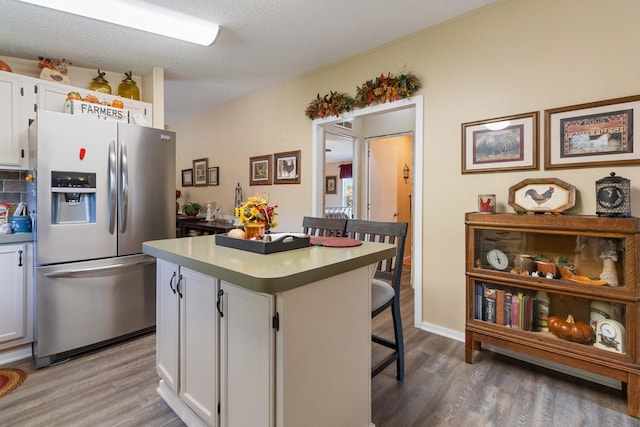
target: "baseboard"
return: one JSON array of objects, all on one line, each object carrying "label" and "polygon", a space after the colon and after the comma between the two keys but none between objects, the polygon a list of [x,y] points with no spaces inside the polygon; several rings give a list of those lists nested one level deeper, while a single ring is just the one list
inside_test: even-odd
[{"label": "baseboard", "polygon": [[5,350],[0,351],[0,365],[6,365],[13,362],[33,357],[32,348],[32,344],[26,344],[24,345]]},{"label": "baseboard", "polygon": [[[482,349],[490,351],[545,368],[564,373],[592,382],[616,389],[621,389],[623,384],[619,381],[614,379],[578,369],[565,365],[538,358],[504,349],[496,346],[483,344]],[[423,322],[420,328],[425,331],[433,333],[456,341],[465,342],[465,334],[435,325]]]}]

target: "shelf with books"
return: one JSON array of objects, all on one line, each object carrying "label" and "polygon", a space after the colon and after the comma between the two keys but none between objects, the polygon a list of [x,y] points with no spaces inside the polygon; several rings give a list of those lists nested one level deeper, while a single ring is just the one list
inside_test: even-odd
[{"label": "shelf with books", "polygon": [[613,378],[627,384],[629,414],[640,418],[640,353],[637,347],[639,340],[640,290],[637,283],[638,274],[637,249],[640,245],[640,218],[603,218],[590,216],[491,214],[467,213],[466,218],[466,298],[467,302],[465,335],[466,343],[465,360],[472,364],[475,351],[481,350],[484,343]]}]

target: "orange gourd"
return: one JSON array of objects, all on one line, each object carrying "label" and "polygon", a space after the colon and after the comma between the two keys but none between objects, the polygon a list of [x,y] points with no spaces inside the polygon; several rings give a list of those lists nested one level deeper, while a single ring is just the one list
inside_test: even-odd
[{"label": "orange gourd", "polygon": [[552,333],[560,338],[580,343],[589,343],[596,337],[591,326],[583,322],[576,322],[573,316],[569,314],[566,319],[558,316],[550,316],[548,320],[548,325],[549,329]]}]

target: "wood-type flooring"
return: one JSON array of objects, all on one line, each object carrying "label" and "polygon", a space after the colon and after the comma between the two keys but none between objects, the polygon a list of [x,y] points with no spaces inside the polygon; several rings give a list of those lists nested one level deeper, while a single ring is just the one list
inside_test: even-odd
[{"label": "wood-type flooring", "polygon": [[[410,427],[556,426],[560,427],[613,426],[640,426],[640,420],[626,415],[626,399],[621,391],[589,382],[487,351],[479,353],[473,366],[464,362],[464,344],[413,327],[413,291],[406,284],[401,292],[405,336],[406,362],[405,380],[402,384],[395,380],[395,364],[372,380],[372,419],[377,427]],[[5,367],[23,368],[30,375],[24,384],[12,393],[0,399],[0,426],[20,427],[179,426],[184,425],[156,393],[158,378],[155,369],[155,334],[151,334],[77,357],[65,363],[36,370],[30,358]],[[391,334],[390,316],[383,314],[374,319],[373,329],[382,335]],[[373,347],[373,360],[383,350]]]}]

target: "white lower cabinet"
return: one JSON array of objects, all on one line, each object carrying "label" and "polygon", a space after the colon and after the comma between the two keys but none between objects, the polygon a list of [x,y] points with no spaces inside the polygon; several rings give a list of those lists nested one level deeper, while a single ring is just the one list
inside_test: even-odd
[{"label": "white lower cabinet", "polygon": [[188,425],[233,426],[273,426],[275,422],[274,407],[274,340],[273,318],[274,296],[252,292],[158,258],[157,263],[157,310],[156,359],[158,375],[162,378],[158,391],[169,405]]},{"label": "white lower cabinet", "polygon": [[218,338],[218,313],[216,309],[216,299],[220,282],[216,279],[159,259],[157,265],[157,341],[156,346],[157,370],[164,383],[160,385],[160,393],[178,415],[184,415],[186,420],[193,420],[188,425],[199,425],[203,421],[209,426],[218,426],[218,387],[216,379],[219,365],[217,356]]},{"label": "white lower cabinet", "polygon": [[274,393],[275,369],[275,339],[278,317],[274,318],[274,296],[247,290],[221,280],[220,301],[220,347],[221,425],[228,427],[270,427],[275,425],[275,398]]},{"label": "white lower cabinet", "polygon": [[32,261],[32,243],[22,243],[20,244],[6,244],[0,245],[0,269],[2,276],[0,283],[0,350],[10,348],[29,343],[33,341],[32,278],[31,271]]}]

